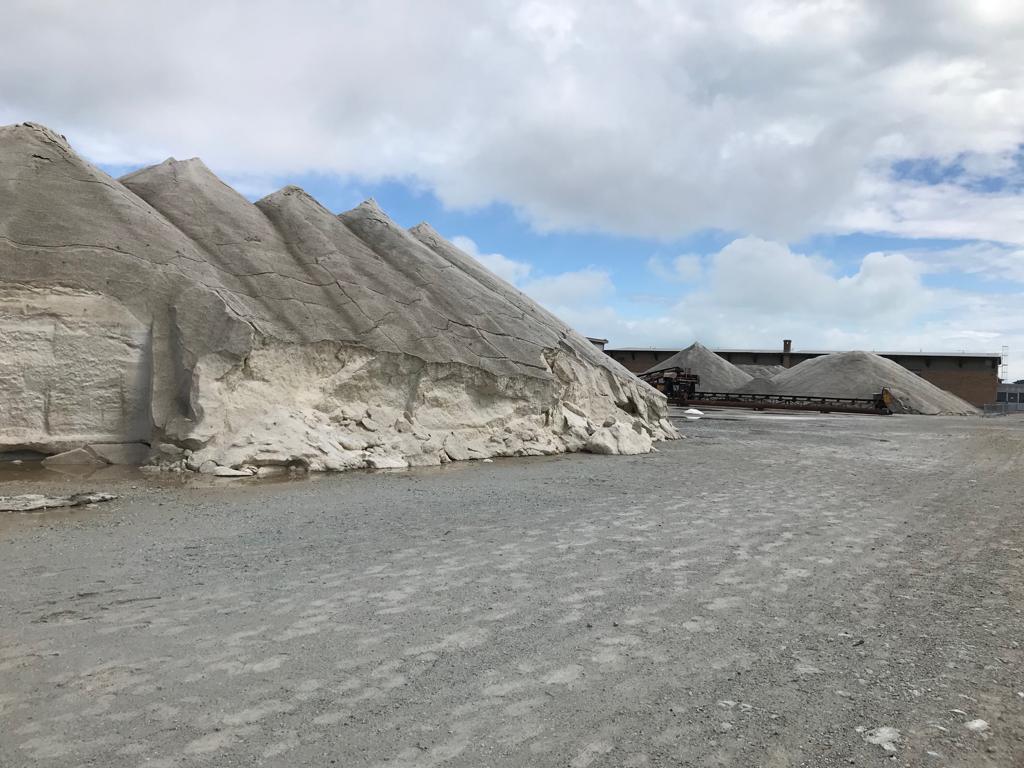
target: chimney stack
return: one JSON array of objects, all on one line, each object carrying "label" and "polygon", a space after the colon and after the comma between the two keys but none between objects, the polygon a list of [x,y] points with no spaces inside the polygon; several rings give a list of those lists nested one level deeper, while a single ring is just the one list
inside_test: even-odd
[{"label": "chimney stack", "polygon": [[782,363],[783,367],[787,369],[791,367],[791,360],[792,340],[788,339],[783,339],[783,350]]}]

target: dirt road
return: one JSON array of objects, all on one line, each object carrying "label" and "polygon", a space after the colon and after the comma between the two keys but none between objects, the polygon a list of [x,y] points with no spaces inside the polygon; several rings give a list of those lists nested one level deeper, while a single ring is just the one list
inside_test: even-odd
[{"label": "dirt road", "polygon": [[[64,481],[50,486],[113,491],[122,498],[95,509],[0,518],[0,762],[2,766],[538,766],[1021,766],[1024,757],[1024,420],[1005,419],[847,416],[768,416],[725,412],[681,426],[688,437],[645,457],[570,456],[380,474],[361,473],[273,484],[226,480],[214,487],[183,486],[134,477]],[[44,487],[27,473],[3,484],[1,494]]]}]

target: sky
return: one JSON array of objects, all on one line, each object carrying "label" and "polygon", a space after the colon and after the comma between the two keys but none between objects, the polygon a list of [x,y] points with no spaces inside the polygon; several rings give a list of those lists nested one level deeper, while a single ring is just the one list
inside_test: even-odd
[{"label": "sky", "polygon": [[437,230],[587,335],[609,338],[611,345],[680,348],[695,340],[724,347],[776,347],[789,337],[797,348],[998,352],[1007,347],[1008,379],[1024,379],[1024,3],[1008,0],[565,0],[408,0],[280,2],[5,0],[0,8],[0,124],[35,120],[63,133],[80,153],[114,175],[167,159],[200,156],[217,174],[254,200],[287,184],[299,185],[337,212],[372,196],[401,225],[429,221]]}]

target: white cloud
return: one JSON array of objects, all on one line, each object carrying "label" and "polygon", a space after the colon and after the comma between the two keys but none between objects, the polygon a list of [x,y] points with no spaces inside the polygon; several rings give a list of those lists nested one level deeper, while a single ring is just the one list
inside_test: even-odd
[{"label": "white cloud", "polygon": [[627,342],[647,346],[664,342],[650,339],[673,339],[676,345],[686,345],[695,339],[723,346],[778,346],[783,338],[800,339],[801,345],[847,348],[851,345],[873,348],[901,336],[906,328],[940,308],[943,297],[922,284],[923,266],[902,254],[871,253],[864,257],[856,274],[837,275],[831,262],[819,257],[798,253],[779,243],[748,237],[737,239],[709,258],[703,283],[666,310],[646,319],[627,321],[620,318],[607,334],[618,344]]},{"label": "white cloud", "polygon": [[655,276],[662,280],[687,283],[695,281],[701,277],[703,270],[701,256],[693,254],[683,254],[667,260],[659,256],[653,256],[648,259],[647,267]]},{"label": "white cloud", "polygon": [[527,278],[533,267],[528,263],[511,259],[499,253],[482,254],[476,243],[470,237],[459,235],[451,238],[451,242],[461,250],[473,257],[491,271],[511,284],[517,285]]},{"label": "white cloud", "polygon": [[611,295],[615,291],[609,272],[593,267],[529,280],[522,285],[522,290],[533,299],[553,310],[569,307],[574,308],[591,306]]},{"label": "white cloud", "polygon": [[0,121],[39,120],[59,130],[97,161],[132,164],[199,155],[224,176],[281,177],[312,170],[375,179],[395,177],[431,187],[450,207],[509,202],[536,226],[667,236],[708,227],[785,239],[824,228],[873,230],[1024,242],[1024,217],[1016,194],[986,194],[953,178],[937,189],[890,174],[896,160],[926,158],[961,164],[965,177],[987,172],[1011,173],[1024,135],[1024,4],[969,0],[901,4],[885,0],[724,0],[720,2],[615,0],[510,3],[397,0],[357,4],[315,0],[291,5],[274,1],[157,3],[6,0],[0,30]]},{"label": "white cloud", "polygon": [[934,295],[921,282],[922,267],[902,254],[870,253],[863,258],[858,272],[850,276],[838,276],[833,273],[833,264],[822,258],[794,252],[784,245],[751,237],[735,240],[712,257],[709,272],[709,293],[695,295],[694,300],[717,308],[756,318],[756,322],[787,322],[794,318],[827,318],[852,324],[885,326],[892,322],[911,317],[931,307]]}]

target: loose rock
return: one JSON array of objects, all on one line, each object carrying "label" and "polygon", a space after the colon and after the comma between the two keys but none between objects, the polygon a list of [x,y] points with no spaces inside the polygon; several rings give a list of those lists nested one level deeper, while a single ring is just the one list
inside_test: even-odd
[{"label": "loose rock", "polygon": [[897,749],[897,744],[901,739],[900,731],[892,727],[885,726],[876,728],[863,733],[863,737],[866,742],[879,746],[887,752],[895,752]]},{"label": "loose rock", "polygon": [[244,469],[237,469],[221,466],[217,466],[212,473],[215,477],[233,478],[244,477],[253,477],[256,473],[252,471]]},{"label": "loose rock", "polygon": [[42,461],[43,466],[58,465],[75,465],[79,466],[86,465],[104,465],[106,462],[87,449],[81,448],[78,448],[56,454],[48,457]]},{"label": "loose rock", "polygon": [[57,496],[38,494],[27,494],[12,496],[0,496],[0,511],[13,512],[23,512],[41,510],[50,508],[73,507],[109,501],[118,498],[114,495],[106,493],[94,493],[90,492],[61,496]]}]

